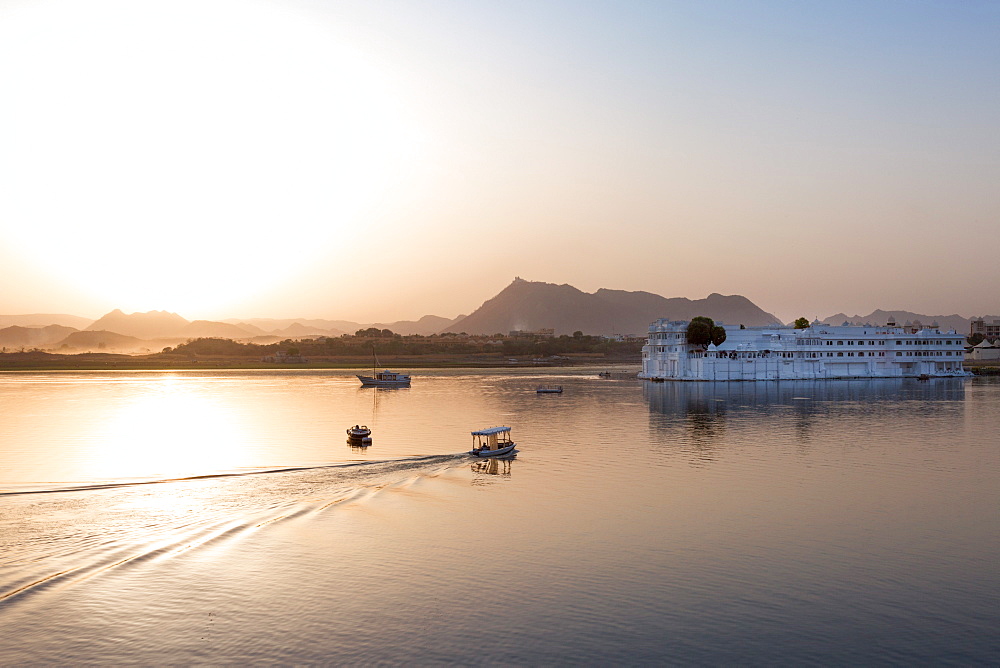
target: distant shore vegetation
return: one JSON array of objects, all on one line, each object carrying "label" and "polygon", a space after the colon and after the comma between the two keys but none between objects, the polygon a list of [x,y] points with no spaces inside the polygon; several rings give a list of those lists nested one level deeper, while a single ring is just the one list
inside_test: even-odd
[{"label": "distant shore vegetation", "polygon": [[310,337],[263,344],[215,337],[197,338],[148,354],[114,354],[103,349],[75,354],[38,350],[0,351],[0,369],[60,369],[119,368],[250,367],[269,368],[275,366],[340,367],[365,367],[371,364],[373,349],[382,362],[418,367],[457,366],[484,366],[626,362],[639,362],[644,339],[614,338],[586,335],[579,331],[572,335],[548,336],[495,334],[490,336],[449,333],[430,335],[401,335],[386,329],[371,328],[337,337]]},{"label": "distant shore vegetation", "polygon": [[449,354],[492,354],[511,357],[523,356],[546,357],[571,354],[598,354],[608,356],[627,356],[640,354],[644,340],[620,340],[581,334],[544,337],[495,335],[491,336],[445,333],[427,336],[417,335],[401,335],[386,329],[369,328],[350,335],[304,339],[292,339],[270,344],[245,343],[223,338],[197,338],[172,348],[165,348],[161,354],[227,355],[244,357],[273,356],[283,353],[288,356],[344,356],[353,357],[371,355],[373,348],[377,354],[389,356],[411,356]]}]

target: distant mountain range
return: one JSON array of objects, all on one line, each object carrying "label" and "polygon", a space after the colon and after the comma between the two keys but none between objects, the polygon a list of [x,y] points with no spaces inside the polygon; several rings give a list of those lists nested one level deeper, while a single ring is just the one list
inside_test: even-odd
[{"label": "distant mountain range", "polygon": [[41,328],[50,325],[57,325],[79,329],[83,329],[93,322],[91,319],[67,314],[28,314],[26,315],[0,315],[0,328],[6,328],[12,326],[18,326],[30,328]]},{"label": "distant mountain range", "polygon": [[189,322],[177,314],[164,311],[151,311],[144,313],[125,314],[120,309],[116,309],[83,328],[89,331],[106,331],[137,338],[146,338],[167,337],[177,335]]},{"label": "distant mountain range", "polygon": [[[433,335],[438,333],[505,334],[515,330],[553,329],[557,335],[581,331],[587,334],[644,335],[653,319],[663,318],[686,321],[699,314],[730,325],[764,326],[780,321],[743,296],[712,294],[704,299],[668,298],[648,292],[601,289],[589,294],[567,284],[560,285],[517,279],[470,314],[452,319],[427,314],[418,320],[368,324],[344,320],[308,319],[229,319],[224,321],[188,320],[175,313],[159,311],[127,314],[117,309],[94,321],[74,315],[58,314],[0,315],[0,349],[11,350],[36,348],[68,351],[151,352],[195,338],[214,337],[261,343],[317,336],[338,336],[374,326],[401,334]],[[904,311],[877,310],[865,316],[839,313],[820,320],[836,326],[844,322],[882,324],[892,317],[900,324],[919,321],[924,325],[934,324],[968,334],[971,319],[958,315],[927,315]],[[987,321],[1000,320],[1000,316],[983,316]]]},{"label": "distant mountain range", "polygon": [[359,330],[374,327],[385,329],[404,335],[423,335],[427,336],[440,332],[446,327],[466,317],[460,314],[455,320],[433,315],[426,315],[416,321],[400,321],[385,323],[361,323],[343,320],[303,319],[226,319],[225,323],[233,324],[259,335],[266,334],[283,335],[287,338],[299,336],[310,336],[314,335],[337,336],[347,333],[352,334]]},{"label": "distant mountain range", "polygon": [[[942,329],[952,329],[959,333],[968,335],[970,331],[970,323],[973,318],[967,318],[957,314],[947,315],[933,315],[919,314],[903,310],[889,311],[878,309],[865,316],[857,315],[849,316],[843,313],[839,313],[822,319],[821,322],[832,325],[841,325],[845,322],[856,324],[863,324],[884,325],[892,318],[899,326],[919,321],[923,326],[930,326],[936,323]],[[981,316],[987,321],[1000,320],[1000,316]]]},{"label": "distant mountain range", "polygon": [[582,331],[588,334],[623,334],[644,335],[652,321],[658,318],[688,320],[696,316],[707,316],[727,324],[766,325],[780,322],[777,317],[760,309],[748,299],[739,295],[725,296],[713,293],[704,299],[666,298],[652,293],[602,289],[594,293],[583,292],[573,286],[527,281],[517,277],[511,284],[468,316],[446,328],[444,332],[465,332],[471,334],[505,334],[513,330],[554,329],[557,335]]},{"label": "distant mountain range", "polygon": [[39,326],[10,325],[0,330],[0,348],[15,350],[36,348],[74,352],[94,350],[131,353],[157,351],[196,338],[222,338],[266,344],[283,340],[319,336],[338,336],[373,327],[407,335],[411,334],[428,335],[436,333],[465,316],[452,319],[429,315],[418,320],[368,324],[342,320],[300,319],[260,319],[216,321],[199,320],[189,321],[175,313],[160,311],[127,314],[117,309],[94,321],[69,315],[46,315],[0,316],[0,323],[14,322],[43,323],[49,318],[58,323],[75,322],[79,327],[65,326],[58,324]]},{"label": "distant mountain range", "polygon": [[110,331],[100,330],[75,331],[50,348],[55,352],[75,353],[93,351],[106,352],[146,353],[158,352],[171,343],[170,341],[139,338]]},{"label": "distant mountain range", "polygon": [[11,326],[0,329],[0,346],[14,348],[44,348],[62,340],[78,330],[74,328],[61,325],[54,324],[43,327],[33,327]]}]

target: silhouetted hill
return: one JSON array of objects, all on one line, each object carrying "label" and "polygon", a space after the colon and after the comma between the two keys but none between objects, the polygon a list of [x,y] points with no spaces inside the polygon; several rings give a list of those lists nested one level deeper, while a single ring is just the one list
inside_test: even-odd
[{"label": "silhouetted hill", "polygon": [[58,325],[50,325],[45,327],[31,327],[11,326],[0,330],[0,347],[16,349],[21,348],[41,348],[61,340],[79,329]]},{"label": "silhouetted hill", "polygon": [[415,321],[399,321],[388,323],[377,323],[367,326],[359,326],[359,328],[374,327],[381,329],[388,329],[396,333],[404,335],[418,335],[427,336],[438,333],[462,320],[466,316],[460,315],[453,319],[432,315],[426,315]]},{"label": "silhouetted hill", "polygon": [[[919,320],[923,325],[929,326],[936,322],[942,329],[953,329],[958,333],[969,335],[971,320],[979,318],[967,318],[957,314],[947,315],[932,315],[920,314],[903,310],[887,310],[878,309],[865,316],[857,315],[850,316],[840,313],[821,319],[823,323],[833,325],[841,325],[845,322],[864,324],[882,325],[886,324],[889,318],[893,317],[898,325]],[[1000,320],[1000,316],[987,315],[982,317],[988,322],[995,320]]]},{"label": "silhouetted hill", "polygon": [[322,336],[340,336],[340,330],[331,328],[323,328],[306,325],[298,322],[294,322],[286,328],[272,331],[272,334],[279,336],[283,339]]},{"label": "silhouetted hill", "polygon": [[243,328],[254,328],[256,335],[270,334],[288,337],[297,335],[288,332],[306,332],[301,335],[314,335],[339,336],[345,333],[353,333],[359,328],[358,324],[350,321],[303,318],[291,319],[253,318],[249,319],[227,319],[222,322],[238,325]]},{"label": "silhouetted hill", "polygon": [[223,321],[227,324],[234,324],[240,328],[251,333],[254,336],[260,336],[269,334],[266,331],[256,326],[246,322],[235,322],[231,320]]},{"label": "silhouetted hill", "polygon": [[177,336],[188,338],[213,338],[250,339],[258,333],[230,323],[202,320],[196,320],[185,325],[177,331]]},{"label": "silhouetted hill", "polygon": [[189,322],[177,314],[164,311],[151,311],[144,313],[125,314],[118,308],[102,317],[87,327],[87,331],[106,331],[139,338],[151,338],[179,336],[181,331]]},{"label": "silhouetted hill", "polygon": [[727,324],[764,325],[780,322],[776,317],[762,310],[745,297],[713,294],[704,299],[666,298],[652,293],[602,289],[593,294],[583,292],[573,286],[526,281],[518,278],[496,296],[486,302],[477,310],[444,330],[448,332],[466,332],[472,334],[506,333],[512,330],[556,329],[556,334],[569,334],[578,330],[588,334],[625,334],[644,335],[652,321],[658,318],[686,320],[699,315],[707,316]]},{"label": "silhouetted hill", "polygon": [[437,333],[466,316],[460,315],[455,320],[433,315],[427,315],[415,321],[399,321],[384,323],[362,323],[343,320],[301,319],[268,319],[260,318],[239,320],[234,318],[223,321],[245,328],[255,327],[257,335],[270,334],[290,338],[305,336],[339,336],[346,333],[352,334],[359,330],[374,327],[381,329],[389,329],[394,332],[405,335],[413,334],[428,335]]},{"label": "silhouetted hill", "polygon": [[57,325],[79,329],[84,329],[94,322],[92,319],[66,314],[26,314],[24,315],[0,315],[0,328],[5,328],[11,326],[19,326],[31,328],[41,328],[50,325]]},{"label": "silhouetted hill", "polygon": [[109,331],[76,331],[49,348],[59,352],[78,352],[82,351],[103,352],[122,352],[126,353],[145,352],[162,349],[162,346],[154,346],[154,342]]}]

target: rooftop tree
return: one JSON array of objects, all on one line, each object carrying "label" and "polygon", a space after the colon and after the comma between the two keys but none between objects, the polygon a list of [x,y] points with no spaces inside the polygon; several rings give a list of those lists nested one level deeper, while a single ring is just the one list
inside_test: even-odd
[{"label": "rooftop tree", "polygon": [[715,324],[713,319],[702,316],[697,316],[692,319],[687,328],[687,343],[706,347],[710,344],[721,345],[726,339],[726,333],[724,328]]}]

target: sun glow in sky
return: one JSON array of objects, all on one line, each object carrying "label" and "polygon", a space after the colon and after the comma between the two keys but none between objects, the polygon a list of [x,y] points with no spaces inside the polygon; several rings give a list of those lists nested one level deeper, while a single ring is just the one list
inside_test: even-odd
[{"label": "sun glow in sky", "polygon": [[700,298],[712,292],[743,295],[786,320],[879,308],[971,315],[997,312],[1000,234],[1000,82],[1000,7],[995,3],[599,2],[419,3],[301,0],[116,1],[0,0],[0,283],[0,313],[59,312],[95,317],[110,310],[171,310],[189,318],[324,317],[373,321],[468,313],[519,275],[528,279]]},{"label": "sun glow in sky", "polygon": [[333,246],[353,247],[362,211],[408,169],[416,148],[416,135],[376,68],[325,24],[274,3],[180,0],[167,3],[98,0],[94,2],[33,2],[6,7],[0,29],[0,88],[9,92],[0,114],[6,156],[3,161],[5,245],[92,298],[111,298],[131,310],[170,309],[189,313],[230,307],[290,278]]}]

